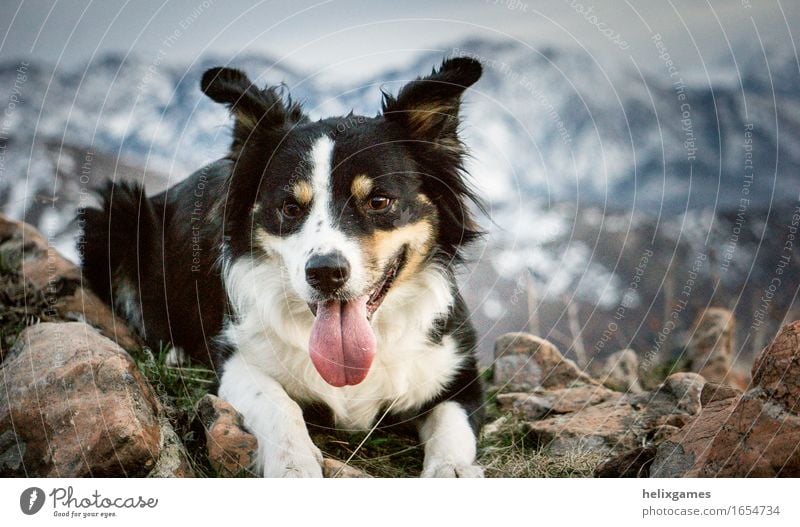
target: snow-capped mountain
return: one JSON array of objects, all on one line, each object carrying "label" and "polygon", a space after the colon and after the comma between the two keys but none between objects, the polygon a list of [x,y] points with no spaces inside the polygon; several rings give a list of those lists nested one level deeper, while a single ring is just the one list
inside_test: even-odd
[{"label": "snow-capped mountain", "polygon": [[[740,75],[679,82],[656,65],[621,63],[612,70],[601,68],[589,55],[572,49],[534,48],[515,42],[469,40],[443,52],[423,54],[409,67],[387,70],[361,85],[328,82],[264,56],[243,56],[233,60],[207,55],[189,64],[174,64],[152,57],[112,54],[100,56],[84,67],[67,68],[13,61],[0,64],[0,101],[8,101],[0,122],[0,206],[6,214],[35,223],[65,253],[76,259],[72,239],[76,230],[69,220],[89,188],[110,177],[144,179],[150,192],[157,192],[226,152],[230,128],[226,111],[203,96],[197,87],[203,70],[225,63],[245,70],[258,83],[282,84],[313,118],[355,112],[373,116],[380,109],[381,89],[392,91],[440,63],[444,55],[470,55],[484,62],[485,75],[466,96],[464,137],[471,150],[470,171],[492,214],[487,245],[476,257],[481,272],[464,277],[484,328],[520,329],[498,323],[511,309],[501,294],[519,292],[521,274],[543,302],[575,297],[596,309],[613,309],[622,299],[631,269],[620,267],[621,251],[639,250],[646,237],[636,230],[655,221],[652,238],[664,241],[664,258],[672,258],[679,244],[722,248],[731,235],[735,220],[721,221],[743,206],[748,229],[770,220],[757,215],[797,205],[800,189],[800,71],[796,57],[784,49],[752,54],[738,62]],[[758,253],[741,245],[733,267],[746,270]],[[626,247],[599,241],[603,230],[632,239]],[[637,303],[650,307],[661,286],[652,293],[637,291]],[[590,215],[598,231],[592,236],[586,226]],[[528,307],[514,304],[517,320]],[[551,327],[557,329],[563,317],[555,315]]]}]

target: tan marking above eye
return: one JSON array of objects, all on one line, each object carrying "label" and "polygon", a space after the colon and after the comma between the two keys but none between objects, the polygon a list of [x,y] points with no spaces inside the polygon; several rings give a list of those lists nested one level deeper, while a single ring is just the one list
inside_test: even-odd
[{"label": "tan marking above eye", "polygon": [[295,183],[292,187],[292,191],[295,199],[299,205],[306,206],[312,201],[313,195],[313,190],[311,186],[308,182],[300,181]]},{"label": "tan marking above eye", "polygon": [[373,188],[373,181],[367,176],[363,174],[358,174],[353,180],[351,184],[351,193],[357,200],[362,201],[368,197]]}]

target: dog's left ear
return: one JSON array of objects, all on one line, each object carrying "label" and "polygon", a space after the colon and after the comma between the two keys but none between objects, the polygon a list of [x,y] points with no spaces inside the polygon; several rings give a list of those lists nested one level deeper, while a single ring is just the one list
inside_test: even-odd
[{"label": "dog's left ear", "polygon": [[438,70],[434,69],[431,75],[412,81],[403,87],[396,98],[384,93],[383,114],[386,119],[401,124],[413,139],[428,142],[438,146],[450,147],[457,143],[458,114],[463,92],[480,78],[482,71],[481,64],[476,60],[464,57],[446,59]]},{"label": "dog's left ear", "polygon": [[283,133],[286,128],[305,119],[299,105],[283,98],[276,87],[267,87],[260,89],[254,85],[244,72],[233,68],[217,67],[206,71],[202,77],[200,86],[202,91],[214,101],[226,105],[235,119],[232,150],[237,155],[245,143],[249,140],[255,129]]}]

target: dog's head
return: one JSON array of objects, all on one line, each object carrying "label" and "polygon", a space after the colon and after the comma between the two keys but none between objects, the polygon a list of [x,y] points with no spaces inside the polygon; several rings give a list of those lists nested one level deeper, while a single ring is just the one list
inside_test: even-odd
[{"label": "dog's head", "polygon": [[358,384],[365,377],[376,345],[369,320],[387,296],[429,264],[446,267],[459,258],[461,249],[478,235],[466,202],[475,199],[465,181],[461,163],[465,152],[458,136],[460,97],[482,74],[479,62],[466,58],[447,59],[439,69],[404,86],[396,97],[384,93],[382,113],[375,117],[350,115],[310,122],[299,107],[273,87],[259,89],[239,70],[218,67],[204,73],[201,88],[214,101],[228,105],[235,121],[230,157],[233,167],[225,198],[225,229],[232,256],[249,256],[273,262],[288,279],[287,295],[294,295],[308,304],[316,316],[310,343],[312,359],[325,380],[334,385]]}]

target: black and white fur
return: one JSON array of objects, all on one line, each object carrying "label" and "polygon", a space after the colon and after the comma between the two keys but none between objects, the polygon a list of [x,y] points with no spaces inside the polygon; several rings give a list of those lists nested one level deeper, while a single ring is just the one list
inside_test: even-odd
[{"label": "black and white fur", "polygon": [[[147,344],[156,348],[170,342],[177,351],[220,368],[219,395],[237,408],[260,443],[256,469],[266,477],[321,476],[321,454],[310,438],[306,423],[319,414],[339,429],[366,430],[380,420],[415,423],[425,450],[423,476],[474,477],[483,475],[476,463],[476,436],[481,422],[483,395],[475,359],[476,337],[453,276],[465,247],[478,236],[467,203],[476,200],[465,182],[462,164],[464,150],[457,133],[461,94],[481,76],[480,64],[468,58],[448,59],[428,76],[408,83],[396,97],[384,93],[383,113],[371,118],[351,115],[311,122],[298,107],[274,88],[259,89],[240,71],[222,67],[207,71],[200,86],[209,97],[228,106],[235,120],[231,153],[164,192],[148,198],[137,185],[108,185],[101,193],[102,207],[82,210],[84,275],[94,290],[140,331]],[[370,320],[377,344],[374,360],[366,378],[358,384],[335,388],[321,377],[309,358],[309,336],[316,314],[308,307],[332,297],[342,300],[375,292],[381,299]],[[308,278],[308,259],[319,254],[338,254],[350,269],[345,283],[335,291],[320,291]]]}]

